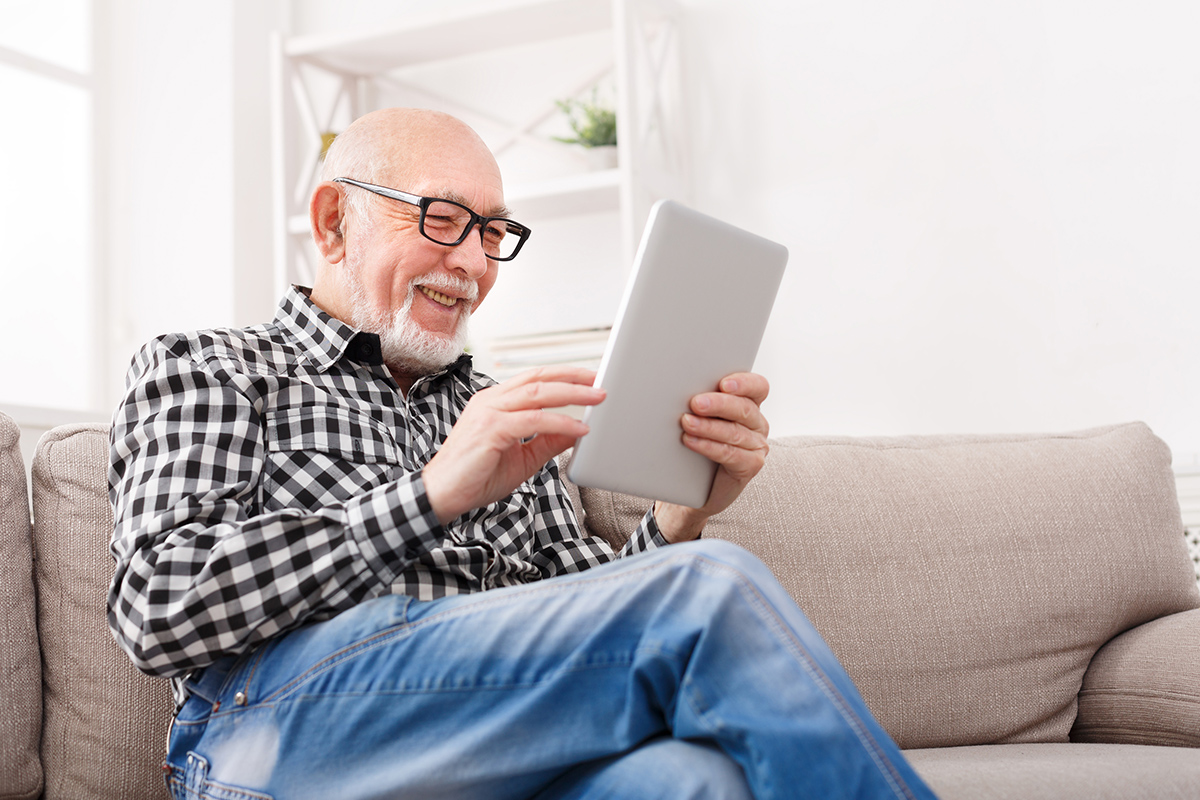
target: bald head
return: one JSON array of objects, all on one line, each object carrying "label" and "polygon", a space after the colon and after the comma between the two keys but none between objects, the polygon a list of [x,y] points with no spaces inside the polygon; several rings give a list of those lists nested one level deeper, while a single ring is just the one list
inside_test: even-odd
[{"label": "bald head", "polygon": [[444,113],[427,109],[389,108],[368,113],[355,121],[335,139],[326,156],[320,178],[325,181],[340,177],[351,177],[357,180],[400,187],[423,170],[432,161],[458,157],[490,163],[498,180],[499,171],[487,146],[474,130],[457,118]]}]

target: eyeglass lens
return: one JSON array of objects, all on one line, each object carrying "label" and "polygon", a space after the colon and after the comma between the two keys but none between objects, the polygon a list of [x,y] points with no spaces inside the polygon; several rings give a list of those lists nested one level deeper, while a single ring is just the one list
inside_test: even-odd
[{"label": "eyeglass lens", "polygon": [[[446,201],[433,201],[428,204],[425,212],[422,233],[428,238],[435,242],[446,245],[453,245],[461,239],[466,226],[471,223],[472,215],[470,211],[458,204]],[[503,220],[490,220],[482,233],[483,250],[487,255],[501,259],[511,256],[521,242],[520,231]]]}]

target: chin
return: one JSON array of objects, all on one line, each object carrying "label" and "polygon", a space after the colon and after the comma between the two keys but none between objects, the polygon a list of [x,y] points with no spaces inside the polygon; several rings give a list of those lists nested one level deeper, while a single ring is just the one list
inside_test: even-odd
[{"label": "chin", "polygon": [[412,309],[415,281],[411,285],[404,305],[389,316],[386,312],[373,308],[357,279],[356,273],[351,272],[351,291],[353,324],[361,330],[377,334],[380,338],[384,363],[393,371],[418,376],[436,373],[457,360],[464,351],[468,336],[469,311],[462,312],[452,333],[438,333],[422,327],[412,316]]},{"label": "chin", "polygon": [[380,337],[384,362],[393,370],[414,375],[424,375],[436,373],[457,360],[464,351],[468,336],[467,315],[461,318],[453,334],[445,335],[430,332],[421,327],[402,309],[385,331],[376,331]]}]

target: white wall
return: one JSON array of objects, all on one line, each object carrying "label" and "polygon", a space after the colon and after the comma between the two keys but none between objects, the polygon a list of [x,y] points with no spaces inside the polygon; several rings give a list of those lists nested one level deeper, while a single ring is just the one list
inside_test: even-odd
[{"label": "white wall", "polygon": [[696,169],[698,207],[779,239],[791,248],[790,267],[758,366],[774,383],[769,408],[776,433],[831,432],[854,434],[1067,429],[1130,419],[1144,419],[1181,454],[1200,453],[1200,269],[1200,53],[1194,41],[1200,10],[1195,4],[1050,1],[990,3],[757,0],[752,3],[688,0],[690,97],[694,118],[694,151],[709,156]]},{"label": "white wall", "polygon": [[[1184,458],[1200,452],[1200,323],[1200,227],[1200,57],[1191,40],[1200,12],[1182,1],[1141,4],[1063,0],[1003,3],[683,0],[697,207],[781,240],[792,250],[791,266],[758,365],[775,386],[768,406],[776,435],[822,431],[852,434],[1068,429],[1128,419],[1146,419]],[[161,330],[264,320],[274,305],[261,288],[240,288],[269,257],[268,171],[265,79],[252,44],[260,29],[282,24],[278,6],[255,14],[233,0],[196,4],[131,0],[118,8],[118,109],[124,132],[115,143],[113,251],[126,276],[117,293],[125,308],[116,348],[126,352]],[[394,19],[399,5],[364,1],[337,6],[307,0],[294,6],[298,30],[357,29],[372,19]]]},{"label": "white wall", "polygon": [[125,0],[103,4],[111,39],[105,58],[110,78],[108,205],[100,213],[107,233],[111,319],[105,394],[115,407],[130,357],[142,343],[161,333],[225,325],[251,324],[270,318],[275,304],[271,282],[268,32],[278,24],[278,5],[271,2],[239,3],[234,0],[214,0],[201,4],[170,0]]}]

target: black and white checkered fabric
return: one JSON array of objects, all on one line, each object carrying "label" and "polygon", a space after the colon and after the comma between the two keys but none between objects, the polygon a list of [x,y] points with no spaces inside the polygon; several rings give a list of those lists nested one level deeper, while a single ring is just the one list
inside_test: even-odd
[{"label": "black and white checkered fabric", "polygon": [[[110,495],[116,514],[111,548],[117,566],[109,597],[109,623],[117,639],[144,672],[175,678],[310,621],[328,618],[364,600],[392,591],[427,599],[527,582],[584,569],[615,558],[606,542],[582,535],[553,461],[508,497],[441,527],[428,502],[421,474],[473,394],[493,382],[471,370],[469,357],[415,384],[406,399],[381,362],[378,337],[356,331],[320,311],[300,289],[287,293],[273,323],[246,329],[224,329],[163,336],[147,344],[133,359],[124,400],[114,417],[111,439]],[[622,554],[641,552],[665,544],[649,511]]]}]

